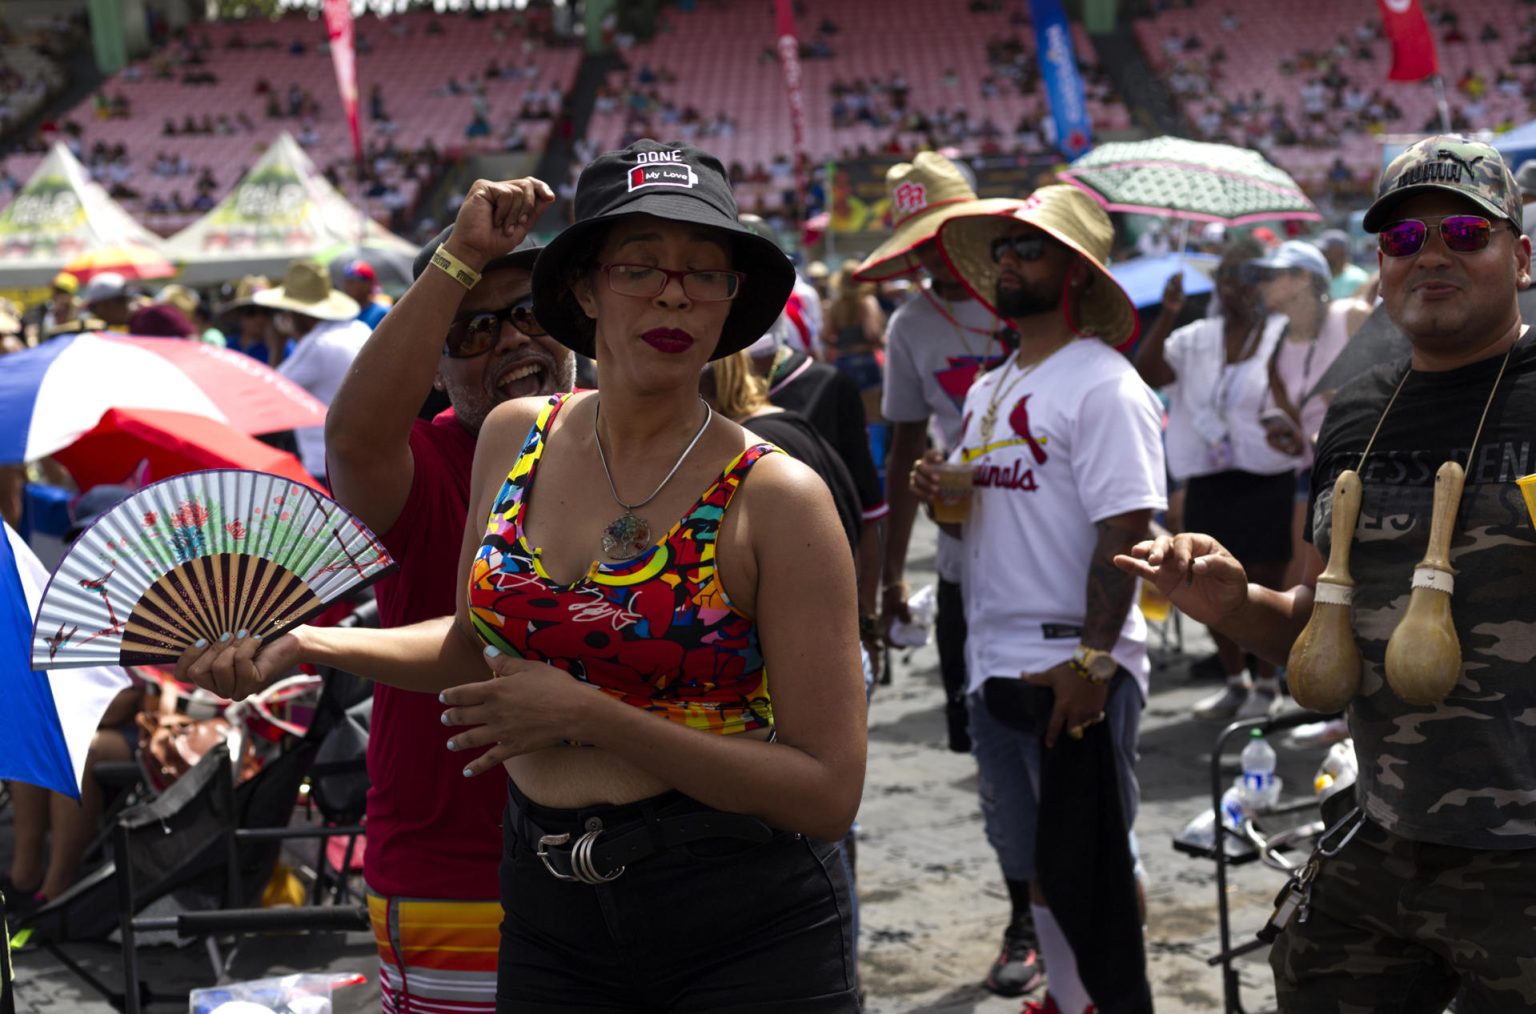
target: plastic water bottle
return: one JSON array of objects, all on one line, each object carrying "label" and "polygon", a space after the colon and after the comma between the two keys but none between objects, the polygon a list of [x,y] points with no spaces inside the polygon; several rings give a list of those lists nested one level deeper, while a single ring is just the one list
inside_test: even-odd
[{"label": "plastic water bottle", "polygon": [[1240,832],[1245,818],[1248,812],[1248,807],[1245,797],[1245,793],[1240,780],[1226,790],[1221,799],[1221,809],[1220,813],[1222,824],[1231,830]]},{"label": "plastic water bottle", "polygon": [[1250,740],[1241,753],[1241,782],[1244,801],[1251,813],[1272,809],[1279,798],[1279,781],[1275,774],[1276,754],[1259,729],[1253,729]]}]

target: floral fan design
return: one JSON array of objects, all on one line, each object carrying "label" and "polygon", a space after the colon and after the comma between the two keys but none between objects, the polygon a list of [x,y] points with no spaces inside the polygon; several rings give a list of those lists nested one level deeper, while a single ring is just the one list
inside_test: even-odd
[{"label": "floral fan design", "polygon": [[192,642],[242,631],[265,638],[278,635],[314,617],[332,603],[394,571],[396,564],[373,533],[352,514],[315,489],[282,477],[247,470],[223,469],[180,474],[135,492],[99,518],[75,542],[54,573],[40,603],[33,638],[31,665],[38,670],[101,665],[172,664]]}]

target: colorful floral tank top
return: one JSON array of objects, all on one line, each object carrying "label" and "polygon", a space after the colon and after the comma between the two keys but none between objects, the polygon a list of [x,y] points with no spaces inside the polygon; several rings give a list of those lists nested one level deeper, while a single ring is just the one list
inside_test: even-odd
[{"label": "colorful floral tank top", "polygon": [[492,507],[483,541],[473,563],[468,590],[469,615],[483,641],[504,651],[555,666],[619,699],[694,728],[724,734],[772,727],[773,718],[756,623],[735,609],[720,584],[715,563],[716,539],[726,508],[753,464],[774,446],[760,443],[743,451],[666,535],[634,559],[612,564],[594,562],[584,577],[568,586],[552,580],[543,567],[540,551],[529,544],[523,528],[527,500],[550,428],[567,395],[555,395],[541,411]]}]

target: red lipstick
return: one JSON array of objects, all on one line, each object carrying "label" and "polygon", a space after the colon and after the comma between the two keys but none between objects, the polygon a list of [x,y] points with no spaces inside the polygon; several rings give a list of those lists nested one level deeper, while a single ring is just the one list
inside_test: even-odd
[{"label": "red lipstick", "polygon": [[687,332],[680,329],[662,328],[655,328],[644,333],[640,336],[645,342],[660,351],[674,354],[683,352],[689,349],[694,342],[693,336]]}]

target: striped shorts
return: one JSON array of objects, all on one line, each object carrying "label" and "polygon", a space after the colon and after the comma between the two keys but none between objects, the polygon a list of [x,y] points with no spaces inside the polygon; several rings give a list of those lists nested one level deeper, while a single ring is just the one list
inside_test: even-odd
[{"label": "striped shorts", "polygon": [[469,1014],[495,1011],[497,967],[502,909],[500,902],[390,898],[368,891],[369,914],[380,962],[379,979],[383,1014]]}]

